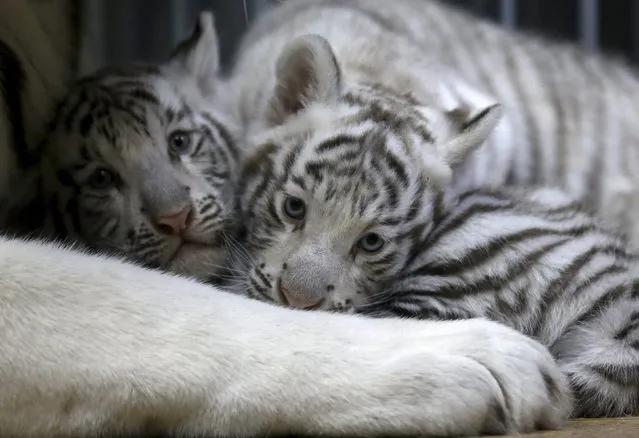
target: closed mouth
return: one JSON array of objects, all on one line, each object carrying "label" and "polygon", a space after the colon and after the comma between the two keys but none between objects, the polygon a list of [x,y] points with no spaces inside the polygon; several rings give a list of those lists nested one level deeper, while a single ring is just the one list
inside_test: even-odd
[{"label": "closed mouth", "polygon": [[183,240],[177,248],[173,252],[167,260],[166,264],[169,265],[176,261],[180,256],[180,254],[187,250],[194,248],[207,248],[210,246],[205,244],[197,242]]}]

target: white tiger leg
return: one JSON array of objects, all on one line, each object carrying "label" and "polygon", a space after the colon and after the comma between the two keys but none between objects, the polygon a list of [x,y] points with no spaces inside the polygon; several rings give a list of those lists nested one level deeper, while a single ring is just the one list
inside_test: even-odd
[{"label": "white tiger leg", "polygon": [[112,433],[166,432],[176,435],[242,436],[273,433],[455,435],[518,432],[559,427],[571,408],[563,377],[545,347],[499,324],[478,320],[454,322],[426,322],[390,319],[376,320],[347,315],[288,310],[226,293],[193,281],[139,268],[113,259],[88,255],[41,243],[1,239],[0,250],[0,436],[76,436]]},{"label": "white tiger leg", "polygon": [[582,417],[615,417],[629,415],[639,415],[639,300],[635,299],[606,310],[595,318],[572,328],[551,348],[563,371],[568,377],[574,390],[576,403],[574,415]]}]

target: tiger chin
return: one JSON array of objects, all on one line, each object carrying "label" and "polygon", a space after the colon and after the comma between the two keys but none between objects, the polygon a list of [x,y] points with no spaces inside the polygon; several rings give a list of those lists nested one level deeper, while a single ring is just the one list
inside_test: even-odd
[{"label": "tiger chin", "polygon": [[60,106],[42,149],[42,192],[48,209],[46,227],[51,234],[81,242],[94,249],[112,251],[148,266],[207,280],[219,272],[227,256],[227,241],[236,233],[236,167],[239,153],[235,145],[235,127],[232,116],[217,110],[225,94],[219,71],[218,43],[211,13],[202,13],[190,37],[175,48],[168,61],[163,64],[104,69],[77,82]]}]

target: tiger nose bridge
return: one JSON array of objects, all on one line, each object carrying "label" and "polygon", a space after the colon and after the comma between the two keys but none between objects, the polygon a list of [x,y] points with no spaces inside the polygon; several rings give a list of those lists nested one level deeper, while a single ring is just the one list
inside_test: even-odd
[{"label": "tiger nose bridge", "polygon": [[281,276],[281,292],[289,305],[299,308],[311,308],[320,304],[334,288],[336,278],[341,267],[327,250],[316,250],[314,251],[304,251],[304,253],[292,258],[287,262],[287,266]]}]

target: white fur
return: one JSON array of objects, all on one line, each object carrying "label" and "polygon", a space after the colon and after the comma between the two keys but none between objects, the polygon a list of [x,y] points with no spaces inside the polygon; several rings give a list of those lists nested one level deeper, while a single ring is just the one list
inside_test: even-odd
[{"label": "white fur", "polygon": [[[0,436],[77,436],[101,431],[130,433],[156,428],[178,434],[207,434],[225,436],[294,432],[334,434],[418,433],[447,436],[491,432],[529,431],[539,426],[559,427],[569,407],[565,391],[557,401],[548,397],[541,372],[547,374],[563,389],[563,380],[547,351],[539,344],[500,325],[480,320],[434,323],[397,320],[369,320],[353,316],[289,310],[231,295],[186,279],[147,270],[103,257],[86,255],[51,244],[3,239],[0,243],[0,326],[2,330],[0,357]],[[494,419],[494,409],[500,406],[507,411],[507,425]]]},{"label": "white fur", "polygon": [[[335,102],[340,92],[356,89],[362,84],[378,83],[398,94],[410,93],[420,104],[417,108],[425,112],[432,124],[429,128],[434,135],[446,139],[459,133],[451,129],[444,114],[453,110],[464,112],[470,117],[498,103],[495,99],[473,87],[461,83],[458,77],[445,70],[410,40],[398,35],[386,32],[347,8],[319,8],[295,15],[293,20],[270,27],[272,21],[280,19],[276,13],[266,14],[264,19],[260,20],[242,43],[228,84],[232,94],[233,112],[245,126],[243,141],[252,149],[254,144],[249,139],[272,127],[269,122],[273,99],[282,88],[306,101],[305,110],[315,105],[328,107],[333,119],[340,119],[345,109]],[[288,70],[298,72],[298,77],[309,75],[318,79],[308,84],[296,83],[291,75],[283,74]],[[502,111],[494,111],[486,130],[491,131],[500,119]],[[452,155],[463,155],[463,151],[454,151]],[[342,82],[336,84],[338,74]],[[287,87],[292,81],[295,87]]]}]

